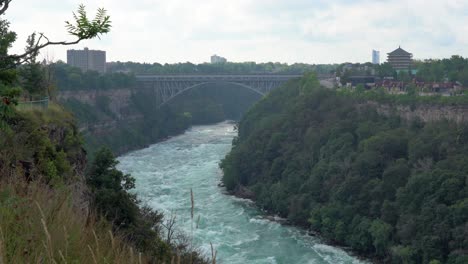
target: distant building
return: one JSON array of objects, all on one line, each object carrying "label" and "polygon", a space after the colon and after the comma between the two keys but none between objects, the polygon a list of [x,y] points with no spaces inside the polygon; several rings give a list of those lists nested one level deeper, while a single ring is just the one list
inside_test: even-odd
[{"label": "distant building", "polygon": [[214,55],[212,56],[211,57],[211,62],[212,64],[225,63],[227,62],[227,59],[223,57],[215,55]]},{"label": "distant building", "polygon": [[377,65],[381,64],[380,63],[380,51],[374,50],[372,52],[372,64]]},{"label": "distant building", "polygon": [[390,53],[388,53],[388,63],[397,71],[399,71],[404,70],[409,71],[411,67],[413,55],[399,47],[399,48]]},{"label": "distant building", "polygon": [[106,52],[98,50],[90,50],[87,47],[83,50],[67,50],[67,64],[82,69],[83,72],[89,71],[96,71],[102,73],[106,73]]}]

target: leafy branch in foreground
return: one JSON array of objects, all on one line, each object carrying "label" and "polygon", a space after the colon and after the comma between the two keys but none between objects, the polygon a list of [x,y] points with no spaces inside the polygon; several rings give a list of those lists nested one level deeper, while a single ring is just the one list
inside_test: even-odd
[{"label": "leafy branch in foreground", "polygon": [[[77,12],[78,13],[73,13],[74,22],[65,21],[66,27],[69,34],[77,38],[73,41],[52,41],[43,33],[34,33],[28,38],[26,50],[23,54],[5,55],[0,57],[1,60],[9,60],[14,63],[9,67],[13,67],[20,64],[31,61],[36,57],[41,49],[51,45],[72,45],[77,44],[83,40],[95,38],[110,32],[111,26],[110,16],[107,15],[107,11],[103,8],[99,8],[94,19],[90,20],[87,15],[84,5],[80,5]],[[11,0],[0,0],[0,15],[6,11]],[[6,9],[2,13],[2,9]]]}]

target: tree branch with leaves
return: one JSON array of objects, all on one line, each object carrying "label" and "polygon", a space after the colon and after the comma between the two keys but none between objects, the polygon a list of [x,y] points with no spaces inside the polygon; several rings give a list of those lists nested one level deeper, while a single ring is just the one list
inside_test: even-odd
[{"label": "tree branch with leaves", "polygon": [[[9,67],[13,67],[34,60],[42,49],[48,46],[55,45],[74,45],[84,40],[95,38],[110,32],[111,26],[110,16],[108,16],[106,10],[102,8],[99,8],[94,19],[89,19],[84,5],[80,5],[77,12],[73,14],[74,22],[65,21],[66,27],[69,34],[76,37],[76,39],[72,41],[52,41],[43,33],[34,33],[28,37],[26,51],[22,54],[6,55],[0,55],[0,60],[8,60],[15,63]],[[11,0],[0,0],[0,6],[2,6],[2,10],[5,9],[2,14],[6,11]]]},{"label": "tree branch with leaves", "polygon": [[[111,21],[105,9],[101,8],[98,9],[94,19],[89,19],[84,5],[80,5],[77,12],[73,14],[73,18],[72,22],[66,21],[65,26],[69,34],[76,38],[71,41],[53,41],[43,33],[33,33],[28,37],[25,50],[22,54],[9,54],[9,50],[17,37],[16,33],[9,30],[10,24],[7,20],[0,18],[0,130],[7,128],[8,119],[14,114],[13,106],[17,105],[17,97],[21,94],[21,90],[14,85],[17,80],[17,67],[22,64],[28,63],[32,65],[36,63],[36,58],[41,50],[49,46],[58,45],[73,45],[88,39],[99,38],[104,34],[109,33],[111,28]],[[0,0],[0,16],[4,15],[10,7],[12,0]]]}]

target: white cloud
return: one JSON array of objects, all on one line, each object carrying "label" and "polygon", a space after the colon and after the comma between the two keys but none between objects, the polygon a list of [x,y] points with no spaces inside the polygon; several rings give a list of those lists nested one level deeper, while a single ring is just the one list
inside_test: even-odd
[{"label": "white cloud", "polygon": [[[71,17],[71,13],[82,1],[90,11],[102,6],[109,10],[113,23],[112,32],[100,40],[85,41],[74,48],[88,47],[107,50],[109,60],[133,61],[169,63],[186,61],[199,62],[207,61],[210,55],[217,53],[233,61],[268,61],[322,63],[353,61],[369,61],[371,49],[379,49],[385,54],[399,45],[411,52],[418,58],[429,58],[446,57],[456,54],[468,57],[468,0],[356,0],[337,0],[333,1],[317,0],[168,0],[99,1],[83,0],[45,0],[37,1],[15,0],[6,16],[12,23],[12,27],[19,35],[19,41],[13,51],[20,52],[27,34],[35,30],[59,40],[70,38],[65,31],[63,22]],[[48,50],[48,54],[56,59],[65,59],[66,47],[55,47]]]}]

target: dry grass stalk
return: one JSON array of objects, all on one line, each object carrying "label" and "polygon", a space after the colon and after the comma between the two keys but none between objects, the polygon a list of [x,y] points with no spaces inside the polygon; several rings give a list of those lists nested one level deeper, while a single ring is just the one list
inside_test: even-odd
[{"label": "dry grass stalk", "polygon": [[139,252],[139,264],[142,264],[142,254],[143,253]]},{"label": "dry grass stalk", "polygon": [[95,264],[97,264],[98,263],[95,255],[89,244],[87,246],[91,254],[93,260]]},{"label": "dry grass stalk", "polygon": [[96,251],[98,256],[100,256],[99,245],[99,243],[98,238],[94,229],[92,229],[92,231],[96,245]]},{"label": "dry grass stalk", "polygon": [[[41,221],[43,229],[47,239],[47,246],[44,242],[44,246],[46,251],[48,255],[50,260],[55,263],[55,261],[53,257],[53,251],[51,235],[50,234],[45,221],[44,218],[41,218]],[[39,204],[37,204],[39,208],[40,208]]]},{"label": "dry grass stalk", "polygon": [[41,222],[44,230],[45,236],[46,234],[47,241],[50,246],[51,243],[51,236],[49,232],[46,224],[44,218],[41,218]]},{"label": "dry grass stalk", "polygon": [[4,259],[3,255],[5,254],[5,255],[7,254],[3,253],[7,251],[5,250],[4,249],[3,241],[5,240],[4,238],[3,231],[0,225],[0,264],[4,264],[7,262]]},{"label": "dry grass stalk", "polygon": [[55,262],[52,255],[51,254],[48,247],[44,241],[42,241],[42,244],[44,249],[47,253],[49,259],[51,263],[55,263]]},{"label": "dry grass stalk", "polygon": [[37,207],[38,208],[42,218],[45,219],[46,218],[43,211],[41,207],[37,201],[35,201],[35,203]]},{"label": "dry grass stalk", "polygon": [[59,254],[63,262],[63,263],[67,264],[67,263],[66,259],[61,250],[59,250]]},{"label": "dry grass stalk", "polygon": [[0,240],[0,264],[4,264],[5,263],[3,259],[4,259],[3,256],[3,243],[1,239]]},{"label": "dry grass stalk", "polygon": [[111,230],[109,230],[108,233],[110,237],[112,249],[114,250],[115,246],[114,238],[113,234]]},{"label": "dry grass stalk", "polygon": [[65,239],[65,255],[68,259],[68,255],[69,241],[69,235],[66,227],[64,225],[63,227]]},{"label": "dry grass stalk", "polygon": [[130,247],[130,263],[134,263],[134,254],[133,249],[134,248]]}]

